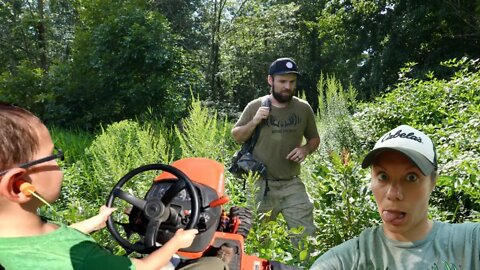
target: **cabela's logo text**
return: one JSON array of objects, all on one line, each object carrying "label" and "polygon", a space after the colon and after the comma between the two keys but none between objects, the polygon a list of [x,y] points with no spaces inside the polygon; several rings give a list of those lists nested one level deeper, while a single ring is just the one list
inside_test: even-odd
[{"label": "cabela's logo text", "polygon": [[390,139],[398,138],[398,137],[407,139],[414,140],[420,143],[422,143],[422,138],[417,136],[412,132],[408,133],[403,133],[402,130],[399,130],[394,134],[393,135],[389,133],[385,135],[382,139],[382,143],[383,142]]}]

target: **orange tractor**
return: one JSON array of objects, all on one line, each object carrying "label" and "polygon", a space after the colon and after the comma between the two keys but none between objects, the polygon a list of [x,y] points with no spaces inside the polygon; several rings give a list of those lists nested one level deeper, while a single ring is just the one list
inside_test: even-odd
[{"label": "orange tractor", "polygon": [[[199,232],[190,247],[178,251],[180,261],[186,261],[206,256],[224,244],[234,247],[234,255],[228,266],[233,270],[266,270],[301,269],[276,262],[250,255],[244,253],[244,241],[251,226],[251,212],[246,208],[233,207],[227,211],[221,207],[230,200],[224,195],[225,182],[223,165],[216,161],[204,158],[186,158],[174,162],[170,165],[158,164],[153,164],[142,166],[131,171],[121,178],[111,191],[107,201],[107,206],[112,207],[124,206],[124,211],[118,211],[123,217],[112,215],[107,222],[107,227],[114,238],[128,253],[135,252],[142,254],[147,254],[158,248],[169,240],[179,228],[188,229],[196,228]],[[133,179],[137,181],[152,181],[150,177],[137,177],[147,171],[162,171],[154,178],[152,184],[145,196],[140,197],[133,194],[126,184]]]}]

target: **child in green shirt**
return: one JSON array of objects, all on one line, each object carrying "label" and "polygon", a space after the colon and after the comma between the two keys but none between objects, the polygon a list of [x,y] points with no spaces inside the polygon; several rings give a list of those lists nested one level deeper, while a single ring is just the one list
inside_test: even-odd
[{"label": "child in green shirt", "polygon": [[[59,196],[63,178],[63,174],[57,163],[56,159],[61,158],[62,153],[55,148],[48,130],[41,120],[26,110],[19,107],[0,103],[0,265],[9,270],[22,269],[49,269],[53,270],[84,269],[135,269],[142,270],[147,269],[158,270],[170,263],[170,259],[179,249],[189,247],[192,243],[198,231],[194,229],[188,230],[178,230],[171,240],[147,256],[140,259],[114,255],[95,242],[87,233],[103,226],[105,221],[114,209],[102,208],[100,214],[86,221],[75,224],[70,227],[60,224],[46,222],[37,215],[37,209],[44,203],[35,197],[18,189],[21,183],[28,183],[34,186],[37,193],[50,203],[56,200]],[[218,260],[218,264],[209,269],[224,269],[222,261]]]}]

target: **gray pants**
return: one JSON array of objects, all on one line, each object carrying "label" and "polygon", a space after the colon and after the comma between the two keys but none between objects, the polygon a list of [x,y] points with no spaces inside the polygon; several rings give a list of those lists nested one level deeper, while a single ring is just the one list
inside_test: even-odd
[{"label": "gray pants", "polygon": [[[295,177],[288,180],[268,180],[268,191],[265,195],[266,179],[259,179],[256,183],[257,190],[256,197],[256,201],[259,202],[259,212],[266,212],[271,211],[270,220],[275,220],[280,212],[283,216],[287,224],[288,228],[295,228],[301,226],[305,227],[304,235],[314,235],[316,229],[313,220],[313,205],[308,196],[305,186],[299,177]],[[295,239],[292,239],[295,244]]]}]

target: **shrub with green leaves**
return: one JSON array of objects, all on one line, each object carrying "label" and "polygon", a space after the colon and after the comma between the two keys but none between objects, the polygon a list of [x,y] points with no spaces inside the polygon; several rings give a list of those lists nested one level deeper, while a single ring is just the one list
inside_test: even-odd
[{"label": "shrub with green leaves", "polygon": [[101,134],[96,137],[90,148],[87,149],[86,154],[92,158],[92,162],[90,167],[95,178],[107,176],[110,180],[112,178],[118,179],[130,170],[144,164],[155,163],[169,163],[170,159],[168,155],[169,146],[160,132],[155,131],[148,126],[142,126],[137,122],[129,120],[125,120],[113,124],[102,130]]},{"label": "shrub with green leaves", "polygon": [[223,163],[229,152],[226,148],[232,143],[226,143],[233,140],[229,139],[231,126],[224,117],[223,121],[219,121],[216,110],[207,108],[202,105],[201,101],[192,96],[192,102],[189,111],[189,116],[184,119],[181,126],[175,128],[175,133],[178,138],[181,151],[181,157],[203,157],[212,159]]},{"label": "shrub with green leaves", "polygon": [[184,116],[186,111],[188,93],[190,89],[199,90],[204,86],[198,71],[192,64],[190,55],[181,48],[179,38],[173,34],[166,18],[158,12],[153,2],[141,0],[133,1],[82,1],[82,8],[77,10],[79,22],[75,30],[75,38],[72,44],[72,59],[52,71],[53,81],[52,85],[59,101],[55,106],[58,120],[68,118],[68,125],[77,125],[94,130],[101,123],[107,124],[142,115],[149,106],[155,115],[172,125]]},{"label": "shrub with green leaves", "polygon": [[342,153],[331,152],[329,156],[319,154],[314,154],[308,161],[308,167],[313,170],[310,178],[304,178],[314,204],[314,216],[317,229],[316,238],[316,246],[314,255],[323,253],[330,248],[356,236],[364,229],[378,224],[380,220],[369,187],[369,179],[365,170],[361,170],[356,157],[352,157],[352,154],[344,150]]},{"label": "shrub with green leaves", "polygon": [[26,108],[40,116],[44,119],[43,117],[46,113],[46,108],[45,104],[49,102],[54,96],[51,90],[47,90],[46,83],[48,79],[48,74],[42,69],[33,65],[24,59],[14,68],[15,72],[9,71],[0,72],[0,99],[2,102],[15,103],[21,102],[22,107]]},{"label": "shrub with green leaves", "polygon": [[356,92],[352,87],[345,90],[339,81],[333,76],[324,76],[322,73],[317,84],[318,96],[318,127],[321,139],[320,150],[326,152],[334,151],[339,152],[343,149],[349,149],[353,150],[357,147],[358,141],[355,130],[353,128],[350,110],[354,108]]}]

